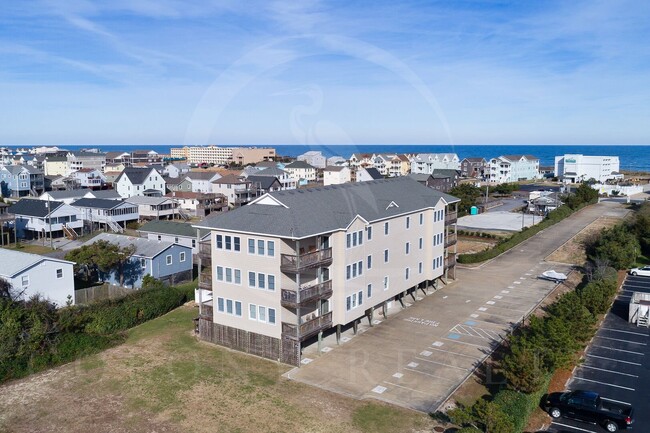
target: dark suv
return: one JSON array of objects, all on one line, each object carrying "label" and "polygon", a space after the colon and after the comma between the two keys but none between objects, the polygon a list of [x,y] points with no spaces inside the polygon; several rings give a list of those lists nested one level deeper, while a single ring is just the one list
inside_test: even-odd
[{"label": "dark suv", "polygon": [[573,392],[553,393],[548,395],[544,401],[544,407],[552,418],[566,417],[597,424],[602,426],[609,432],[615,432],[621,429],[630,429],[634,421],[633,416],[634,411],[632,407],[616,403],[609,400],[603,399],[595,392],[578,390]]}]

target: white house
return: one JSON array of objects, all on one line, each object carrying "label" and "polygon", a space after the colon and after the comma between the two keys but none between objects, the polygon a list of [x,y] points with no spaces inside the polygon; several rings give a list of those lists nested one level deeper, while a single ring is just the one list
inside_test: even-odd
[{"label": "white house", "polygon": [[323,171],[323,180],[325,186],[332,185],[336,185],[346,183],[351,181],[351,172],[349,168],[345,166],[327,166]]},{"label": "white house", "polygon": [[178,178],[183,175],[187,174],[190,170],[190,165],[183,163],[177,163],[173,164],[170,164],[165,167],[163,175],[164,173],[171,178]]},{"label": "white house", "polygon": [[117,200],[90,198],[81,198],[70,205],[77,209],[83,219],[92,225],[108,228],[116,232],[122,232],[128,222],[139,221],[139,209],[137,205],[122,201]]},{"label": "white house", "polygon": [[282,185],[282,188],[286,190],[291,189],[295,189],[297,185],[297,180],[288,173],[288,172],[278,168],[270,167],[258,171],[253,174],[256,176],[266,176],[275,177],[279,180]]},{"label": "white house", "polygon": [[171,198],[166,197],[144,196],[133,196],[124,200],[127,202],[138,206],[138,211],[141,219],[172,219],[176,217],[180,217],[182,211],[177,201]]},{"label": "white house", "polygon": [[373,167],[372,154],[364,153],[357,153],[351,155],[348,163],[350,168],[355,171],[361,168]]},{"label": "white house", "polygon": [[284,170],[289,173],[292,178],[299,184],[303,184],[316,181],[316,168],[308,163],[304,161],[295,161],[285,166]]},{"label": "white house", "polygon": [[325,168],[327,164],[327,159],[323,155],[321,151],[308,151],[303,154],[298,156],[297,159],[299,161],[303,161],[313,167],[320,168]]},{"label": "white house", "polygon": [[0,248],[0,277],[12,285],[11,294],[20,299],[27,300],[36,295],[40,296],[56,304],[57,307],[63,307],[69,304],[74,304],[74,279],[73,262],[57,259],[50,257],[26,253],[8,249]]},{"label": "white house", "polygon": [[192,188],[191,191],[194,192],[198,192],[207,193],[212,192],[212,181],[216,180],[222,177],[219,173],[212,171],[189,171],[183,178],[190,180]]},{"label": "white house", "polygon": [[161,174],[154,168],[138,168],[131,167],[124,169],[114,182],[115,188],[122,198],[127,198],[137,196],[161,196],[165,194],[165,181]]},{"label": "white house", "polygon": [[101,170],[90,168],[84,168],[74,172],[70,174],[70,178],[74,179],[76,184],[83,188],[89,188],[93,189],[102,187],[106,179],[104,175]]},{"label": "white house", "polygon": [[434,170],[441,169],[460,170],[460,160],[457,154],[453,153],[420,153],[411,158],[411,172],[416,173],[433,174]]},{"label": "white house", "polygon": [[492,158],[489,162],[487,177],[489,182],[498,184],[503,183],[514,182],[524,180],[532,180],[540,178],[539,165],[539,159],[531,155],[504,155],[496,158]]},{"label": "white house", "polygon": [[565,154],[564,156],[555,156],[555,176],[567,182],[572,183],[594,179],[598,182],[603,183],[609,180],[622,179],[623,175],[619,173],[620,165],[618,156],[588,156],[580,154]]},{"label": "white house", "polygon": [[8,213],[15,215],[15,225],[16,233],[19,238],[38,238],[51,235],[54,237],[63,235],[76,237],[77,233],[83,226],[83,221],[78,210],[72,206],[56,201],[48,201],[36,199],[22,199],[8,208]]},{"label": "white house", "polygon": [[380,172],[375,168],[362,168],[356,172],[356,182],[364,182],[368,181],[384,179]]},{"label": "white house", "polygon": [[334,156],[327,159],[327,163],[326,166],[348,166],[348,161],[344,158],[340,156]]},{"label": "white house", "polygon": [[[169,242],[186,246],[192,248],[192,252],[196,257],[199,247],[197,241],[197,229],[188,223],[171,221],[157,220],[150,221],[145,224],[138,230],[142,236],[152,240]],[[202,236],[207,234],[207,230],[200,230]]]},{"label": "white house", "polygon": [[250,202],[252,200],[257,197],[259,193],[257,188],[253,187],[252,182],[243,177],[241,178],[231,174],[229,174],[212,182],[213,188],[213,192],[217,194],[221,194],[226,197],[228,204],[233,207],[237,207]]}]

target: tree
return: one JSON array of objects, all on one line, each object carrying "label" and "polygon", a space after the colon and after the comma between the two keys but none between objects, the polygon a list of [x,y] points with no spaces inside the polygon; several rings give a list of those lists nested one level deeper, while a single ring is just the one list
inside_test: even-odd
[{"label": "tree", "polygon": [[592,246],[588,254],[591,260],[603,260],[609,262],[611,266],[617,269],[625,269],[631,267],[635,262],[640,249],[639,241],[633,232],[623,225],[619,225],[605,230]]},{"label": "tree", "polygon": [[500,433],[511,433],[514,429],[512,421],[499,405],[485,399],[479,399],[470,407],[459,407],[448,412],[448,415],[453,423],[462,426],[464,431],[471,432]]},{"label": "tree", "polygon": [[515,183],[502,183],[493,188],[493,191],[498,194],[505,195],[509,195],[518,190],[519,189],[519,185]]},{"label": "tree", "polygon": [[461,200],[459,204],[459,210],[460,214],[467,214],[472,206],[476,205],[478,200],[482,195],[481,189],[471,184],[467,183],[466,184],[462,184],[455,187],[450,190],[449,194],[453,195]]},{"label": "tree", "polygon": [[77,270],[85,274],[86,279],[89,280],[92,275],[96,275],[98,270],[107,273],[117,269],[119,275],[119,279],[120,285],[123,285],[124,274],[123,270],[125,262],[132,256],[135,251],[135,245],[130,245],[125,247],[121,247],[108,241],[100,240],[89,245],[85,245],[66,254],[65,259],[76,262],[75,266]]},{"label": "tree", "polygon": [[540,389],[544,380],[544,376],[548,373],[542,366],[540,357],[537,349],[526,338],[521,335],[517,335],[510,338],[509,351],[502,361],[501,365],[504,375],[511,386],[517,390],[526,393],[531,393]]}]

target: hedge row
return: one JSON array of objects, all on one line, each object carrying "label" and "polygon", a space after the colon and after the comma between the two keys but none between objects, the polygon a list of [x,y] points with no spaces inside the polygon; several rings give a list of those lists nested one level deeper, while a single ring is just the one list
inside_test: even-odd
[{"label": "hedge row", "polygon": [[18,302],[8,299],[0,298],[0,382],[25,376],[102,350],[123,341],[127,329],[162,315],[181,305],[193,297],[194,286],[167,287],[156,281],[149,281],[147,287],[121,299],[103,301],[86,306],[74,306],[58,310],[47,301],[36,299],[25,302]]},{"label": "hedge row", "polygon": [[477,263],[494,258],[533,236],[543,230],[561,221],[592,202],[579,205],[574,209],[564,205],[555,210],[550,212],[542,222],[534,226],[525,228],[521,231],[511,236],[490,249],[476,253],[459,255],[457,259],[459,263],[468,264]]}]

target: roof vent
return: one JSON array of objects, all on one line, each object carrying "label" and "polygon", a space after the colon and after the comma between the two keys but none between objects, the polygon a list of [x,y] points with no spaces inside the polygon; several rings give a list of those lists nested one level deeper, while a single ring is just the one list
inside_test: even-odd
[{"label": "roof vent", "polygon": [[387,210],[393,207],[398,207],[396,208],[400,207],[393,201],[391,201],[386,208],[386,210]]}]

